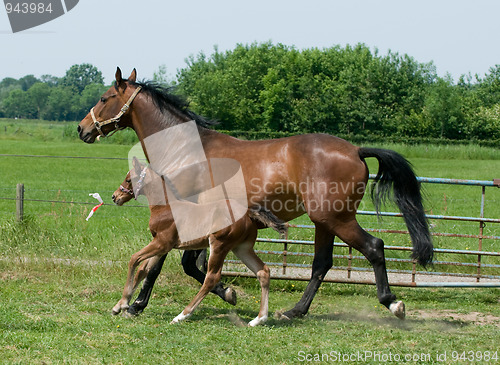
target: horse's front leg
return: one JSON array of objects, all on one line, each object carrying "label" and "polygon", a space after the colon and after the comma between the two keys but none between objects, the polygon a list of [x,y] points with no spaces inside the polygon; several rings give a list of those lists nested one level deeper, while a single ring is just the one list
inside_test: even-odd
[{"label": "horse's front leg", "polygon": [[140,292],[136,299],[130,306],[127,310],[127,313],[134,316],[140,314],[147,307],[152,291],[155,282],[160,273],[165,260],[168,255],[164,255],[156,259],[149,259],[148,264],[146,270],[147,274]]},{"label": "horse's front leg", "polygon": [[175,324],[188,318],[206,296],[215,286],[220,281],[223,263],[226,256],[229,251],[222,243],[211,236],[210,249],[210,255],[208,263],[208,269],[202,287],[194,298],[182,312],[171,321],[171,324]]},{"label": "horse's front leg", "polygon": [[154,256],[161,255],[167,253],[168,250],[161,242],[156,236],[148,245],[133,255],[130,260],[128,266],[128,273],[126,283],[124,287],[122,298],[118,302],[112,309],[112,314],[117,315],[123,310],[127,310],[129,307],[129,303],[134,291],[134,274],[137,267],[141,262]]},{"label": "horse's front leg", "polygon": [[307,313],[312,302],[316,294],[328,271],[332,266],[333,262],[332,260],[334,235],[329,232],[319,224],[315,224],[316,228],[315,235],[315,252],[313,261],[311,278],[300,301],[291,309],[281,314],[281,319],[290,319],[303,316]]},{"label": "horse's front leg", "polygon": [[[138,315],[145,309],[148,304],[152,291],[155,282],[160,273],[166,257],[166,253],[159,257],[157,257],[154,261],[150,261],[146,269],[147,274],[140,292],[135,300],[126,311],[130,315]],[[172,219],[165,224],[166,228],[162,229],[160,233],[157,234],[156,239],[160,240],[168,248],[163,252],[168,252],[178,241],[177,231]]]},{"label": "horse's front leg", "polygon": [[155,264],[160,259],[157,257],[152,257],[142,262],[137,271],[134,278],[133,289],[133,293],[137,289],[138,285],[142,282],[147,275],[148,273]]}]

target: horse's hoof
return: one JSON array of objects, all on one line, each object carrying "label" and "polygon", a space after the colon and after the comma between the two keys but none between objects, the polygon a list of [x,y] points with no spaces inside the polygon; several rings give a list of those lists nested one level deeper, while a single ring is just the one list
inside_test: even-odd
[{"label": "horse's hoof", "polygon": [[229,287],[225,289],[224,298],[225,301],[230,304],[234,306],[237,304],[237,296],[236,291],[232,288]]},{"label": "horse's hoof", "polygon": [[129,307],[126,312],[127,312],[130,317],[135,317],[140,315],[143,311],[142,309],[138,309],[132,305],[132,306]]},{"label": "horse's hoof", "polygon": [[394,302],[390,304],[389,309],[396,317],[404,321],[406,313],[405,312],[405,306],[403,302],[401,301],[397,301],[399,302]]},{"label": "horse's hoof", "polygon": [[129,307],[130,306],[121,304],[121,301],[120,301],[113,307],[112,312],[113,315],[118,315],[120,312],[128,310]]},{"label": "horse's hoof", "polygon": [[284,312],[280,311],[276,311],[274,315],[274,318],[278,320],[289,321],[291,320]]},{"label": "horse's hoof", "polygon": [[122,316],[122,317],[127,318],[134,318],[135,316],[135,315],[127,311],[123,311]]},{"label": "horse's hoof", "polygon": [[170,323],[172,326],[172,324],[176,324],[184,320],[190,316],[190,314],[186,315],[182,314],[184,313],[182,311],[180,314],[173,319]]},{"label": "horse's hoof", "polygon": [[266,322],[267,318],[268,318],[266,314],[265,316],[259,317],[254,318],[253,320],[248,323],[248,326],[253,327],[260,325]]}]

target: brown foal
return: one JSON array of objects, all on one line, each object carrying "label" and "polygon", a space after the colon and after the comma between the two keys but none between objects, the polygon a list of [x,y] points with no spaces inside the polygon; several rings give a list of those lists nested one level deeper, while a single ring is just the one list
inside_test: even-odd
[{"label": "brown foal", "polygon": [[[233,251],[236,255],[257,277],[261,286],[261,302],[258,316],[249,323],[250,327],[264,323],[268,317],[269,275],[269,269],[258,257],[254,252],[253,247],[257,234],[257,226],[255,222],[269,226],[283,233],[286,226],[270,213],[266,211],[257,211],[249,210],[247,214],[233,224],[205,237],[187,242],[180,242],[169,205],[150,205],[151,215],[149,225],[153,239],[148,245],[133,255],[129,263],[128,274],[122,297],[113,308],[113,314],[117,314],[124,310],[128,309],[130,300],[138,285],[160,258],[174,248],[186,250],[210,247],[210,254],[208,262],[208,268],[205,280],[199,292],[191,302],[171,323],[176,323],[189,317],[202,300],[220,280],[223,262],[229,251]],[[159,176],[152,170],[141,165],[138,160],[134,158],[134,168],[127,175],[124,181],[113,195],[113,199],[119,206],[133,197],[143,193],[150,202],[154,201],[152,194],[158,194],[153,187],[158,183]],[[134,191],[132,183],[134,173],[136,176],[143,175],[142,181],[139,188]],[[134,279],[134,272],[141,261],[145,261],[137,273]]]},{"label": "brown foal", "polygon": [[[202,285],[205,278],[205,273],[199,269],[198,259],[203,259],[202,265],[206,267],[206,249],[199,250],[188,250],[184,251],[181,262],[185,273],[195,279]],[[130,171],[120,186],[112,195],[112,199],[115,204],[121,206],[131,200],[132,198],[137,199],[134,192]],[[230,287],[225,288],[222,282],[218,282],[215,287],[211,292],[217,295],[226,302],[232,305],[236,305],[237,299],[237,293]],[[142,263],[137,272],[134,284],[134,291],[139,284],[150,273],[150,269],[155,265],[149,265],[149,261],[153,259],[148,259]],[[127,313],[131,315],[136,315],[140,313],[147,304],[143,300],[141,309],[138,306],[127,309]],[[279,224],[279,227],[273,227],[278,230],[287,228],[286,223],[278,222],[270,222],[270,225]],[[137,192],[138,196],[142,194],[140,187]],[[160,259],[164,261],[165,256]],[[151,262],[156,262],[156,259]]]}]

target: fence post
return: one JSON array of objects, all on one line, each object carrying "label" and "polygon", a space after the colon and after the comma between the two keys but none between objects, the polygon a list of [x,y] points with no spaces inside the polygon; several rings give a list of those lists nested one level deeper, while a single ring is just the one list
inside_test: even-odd
[{"label": "fence post", "polygon": [[287,262],[287,257],[288,245],[287,241],[289,237],[288,236],[288,223],[287,225],[287,229],[285,233],[284,237],[280,237],[283,238],[285,240],[284,244],[283,255],[283,263],[282,274],[285,275],[286,275]]},{"label": "fence post", "polygon": [[[482,243],[483,231],[485,224],[483,221],[479,222],[479,236],[478,247],[478,251],[482,251]],[[485,193],[485,186],[482,186],[482,194],[481,198],[480,217],[484,219],[484,215]],[[481,256],[479,253],[478,257],[477,266],[477,273],[476,282],[480,282],[481,274]]]},{"label": "fence post", "polygon": [[17,221],[21,221],[23,220],[24,210],[24,184],[20,183],[16,185],[16,217]]}]

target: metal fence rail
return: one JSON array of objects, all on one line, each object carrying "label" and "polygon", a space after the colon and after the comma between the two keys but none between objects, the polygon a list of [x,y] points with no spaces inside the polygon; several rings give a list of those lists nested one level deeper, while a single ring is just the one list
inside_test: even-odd
[{"label": "metal fence rail", "polygon": [[[500,287],[500,250],[489,251],[483,250],[483,240],[493,240],[500,243],[500,235],[484,235],[484,228],[486,223],[500,226],[500,219],[484,217],[486,187],[500,187],[500,179],[489,181],[448,179],[421,177],[417,179],[422,183],[473,186],[481,186],[480,217],[451,216],[430,214],[426,215],[430,222],[440,220],[470,222],[478,223],[477,234],[438,232],[431,232],[432,236],[453,237],[477,240],[477,249],[471,250],[465,247],[461,249],[434,248],[435,255],[447,258],[436,260],[432,269],[428,271],[417,269],[416,262],[408,258],[390,257],[393,251],[411,252],[412,247],[386,245],[385,250],[390,284],[394,286],[423,287]],[[301,280],[310,280],[313,252],[302,252],[294,247],[314,246],[314,241],[285,239],[273,239],[257,238],[256,252],[268,258],[275,257],[265,263],[272,269],[272,279]],[[343,249],[344,253],[332,255],[336,262],[324,281],[342,283],[375,284],[373,272],[363,255],[353,255],[352,249],[344,243],[334,243],[336,250]],[[238,260],[228,259],[224,265],[223,276],[254,276]],[[405,230],[367,228],[365,231],[400,235],[409,233]],[[289,224],[290,229],[314,229],[314,225]],[[380,212],[380,216],[395,218],[403,217],[401,213],[389,212]],[[373,211],[357,211],[361,215],[374,216],[378,214]],[[282,245],[282,249],[265,249],[269,244]],[[299,257],[308,263],[290,262]],[[376,175],[369,175],[372,180]],[[485,258],[492,262],[485,263]],[[467,272],[461,268],[468,268]]]},{"label": "metal fence rail", "polygon": [[[467,222],[477,224],[477,234],[458,232],[431,232],[433,236],[462,238],[466,240],[477,240],[477,249],[471,250],[466,247],[457,249],[443,248],[435,248],[436,257],[445,257],[434,262],[434,268],[428,271],[418,270],[415,262],[407,258],[398,257],[397,252],[410,252],[413,248],[406,246],[386,245],[385,249],[390,283],[395,286],[456,287],[500,287],[500,249],[495,245],[500,239],[498,233],[485,235],[484,230],[486,224],[492,224],[499,227],[500,219],[484,217],[486,187],[490,190],[500,186],[500,179],[488,181],[482,180],[466,180],[419,177],[420,182],[426,184],[439,184],[481,187],[480,217],[472,217],[428,214],[427,218],[432,222],[442,220],[446,221]],[[258,238],[256,247],[258,253],[268,258],[267,264],[272,268],[272,279],[309,280],[311,272],[312,252],[313,241],[305,240]],[[343,243],[335,243],[335,265],[324,280],[328,282],[374,284],[373,271],[363,256],[353,254],[352,249]],[[23,201],[38,203],[85,204],[91,205],[96,202],[59,201],[54,199],[34,199],[24,197],[24,187],[18,187],[15,197],[0,197],[4,200],[16,200],[18,220],[22,220],[23,212]],[[230,259],[225,264],[223,274],[227,276],[253,276],[239,261]],[[0,154],[3,157],[99,159],[125,159],[119,158],[71,156],[13,155]],[[397,235],[406,235],[409,231],[396,229],[364,228],[370,232]],[[399,219],[403,216],[400,212],[382,212],[379,216]],[[298,230],[315,229],[312,225],[289,224],[289,228]],[[483,240],[493,240],[495,249],[483,250]],[[375,216],[377,212],[360,210],[358,215]],[[127,207],[142,207],[138,205],[130,205]],[[269,244],[274,245],[272,250],[268,248]],[[309,252],[305,252],[304,248],[310,247]],[[369,175],[372,180],[376,175]],[[297,257],[303,261],[297,262]],[[278,245],[279,249],[274,248]]]}]

